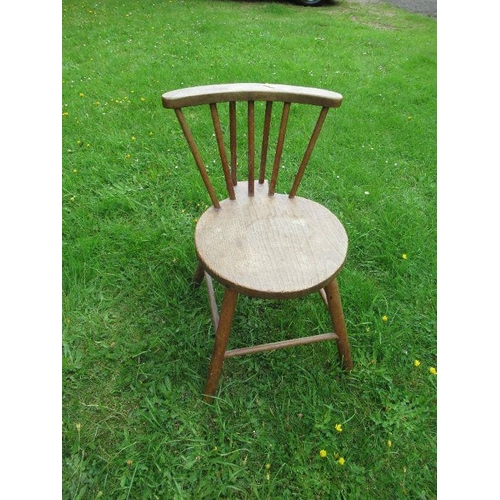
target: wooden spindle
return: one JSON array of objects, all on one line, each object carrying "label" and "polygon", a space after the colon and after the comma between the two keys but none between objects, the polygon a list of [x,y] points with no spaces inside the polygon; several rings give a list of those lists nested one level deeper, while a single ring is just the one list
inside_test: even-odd
[{"label": "wooden spindle", "polygon": [[254,193],[254,181],[255,175],[254,171],[255,149],[255,131],[254,108],[254,101],[248,101],[248,195],[253,197]]},{"label": "wooden spindle", "polygon": [[272,113],[272,101],[267,101],[266,103],[264,124],[262,144],[261,153],[260,170],[259,175],[259,183],[263,184],[265,179],[267,160],[267,156],[269,140],[270,128]]},{"label": "wooden spindle", "polygon": [[237,145],[236,135],[237,131],[236,126],[236,102],[232,100],[229,104],[230,133],[230,146],[231,168],[231,175],[233,186],[236,186],[237,182]]},{"label": "wooden spindle", "polygon": [[235,198],[235,194],[228,162],[224,144],[223,135],[218,114],[217,107],[216,103],[211,103],[210,106],[211,114],[212,118],[220,156],[229,197],[233,201]]},{"label": "wooden spindle", "polygon": [[184,116],[181,108],[176,108],[175,111],[177,118],[182,129],[189,147],[207,190],[211,199],[212,203],[215,208],[220,208],[220,204],[212,184],[210,181],[209,177],[202,159],[197,147],[195,141]]},{"label": "wooden spindle", "polygon": [[291,103],[289,102],[284,102],[277,144],[274,160],[272,173],[271,180],[269,186],[269,195],[274,195],[279,171],[279,166],[281,161],[281,157],[283,149],[289,112]]},{"label": "wooden spindle", "polygon": [[291,190],[289,194],[289,198],[293,198],[295,196],[309,160],[324,122],[329,109],[328,107],[322,107],[321,111],[312,134],[304,156],[297,173]]}]

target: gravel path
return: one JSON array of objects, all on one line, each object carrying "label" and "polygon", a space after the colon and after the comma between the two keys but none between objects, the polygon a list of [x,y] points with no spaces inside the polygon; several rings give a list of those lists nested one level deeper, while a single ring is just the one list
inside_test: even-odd
[{"label": "gravel path", "polygon": [[437,18],[437,0],[387,0],[392,4],[402,8],[411,12],[418,13],[426,15]]},{"label": "gravel path", "polygon": [[[408,11],[425,15],[436,18],[437,20],[437,0],[384,0],[386,1],[394,5],[404,9]],[[384,1],[382,0],[351,0],[360,3],[372,3]]]}]

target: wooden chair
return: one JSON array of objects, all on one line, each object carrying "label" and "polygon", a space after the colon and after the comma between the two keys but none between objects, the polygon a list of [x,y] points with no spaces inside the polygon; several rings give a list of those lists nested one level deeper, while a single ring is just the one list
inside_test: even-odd
[{"label": "wooden chair", "polygon": [[[348,243],[346,232],[337,217],[321,204],[295,195],[329,109],[341,106],[342,96],[331,91],[297,86],[247,83],[186,87],[162,95],[163,107],[174,110],[213,205],[204,212],[197,223],[195,231],[195,243],[199,264],[193,280],[199,285],[205,276],[216,335],[204,396],[207,402],[212,401],[216,392],[225,358],[328,340],[336,340],[341,361],[346,370],[352,370],[353,365],[336,277],[345,262]],[[231,350],[226,349],[239,293],[258,298],[283,299],[300,297],[319,290],[329,312],[335,332]],[[306,148],[288,195],[275,193],[290,109],[292,104],[318,106],[319,114]],[[184,113],[183,108],[202,105],[209,106],[213,128],[206,135],[215,137],[228,197],[220,201],[208,172],[187,120],[193,110]],[[240,180],[237,164],[237,127],[240,102],[246,102],[243,132],[247,137],[247,180]],[[270,178],[266,181],[266,170],[274,103],[282,103],[280,119]],[[220,316],[215,299],[212,278],[225,287]],[[257,124],[262,130],[260,161],[257,179],[255,169]],[[222,105],[228,105],[228,125],[223,127],[218,113]],[[263,123],[255,120],[256,104],[263,100]],[[226,151],[225,131],[229,128],[229,156]]]}]

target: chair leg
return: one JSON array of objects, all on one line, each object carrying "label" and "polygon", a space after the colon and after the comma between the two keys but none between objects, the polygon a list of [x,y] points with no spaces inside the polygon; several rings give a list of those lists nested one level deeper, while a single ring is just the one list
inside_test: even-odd
[{"label": "chair leg", "polygon": [[209,371],[204,392],[204,400],[211,403],[216,392],[221,373],[230,332],[235,310],[238,294],[236,291],[226,288],[215,338],[215,341]]},{"label": "chair leg", "polygon": [[340,295],[337,281],[335,277],[325,288],[328,305],[328,309],[332,320],[334,332],[338,336],[337,345],[342,364],[347,371],[351,371],[353,368],[353,363],[350,350],[347,332],[342,307]]},{"label": "chair leg", "polygon": [[195,273],[193,277],[193,283],[197,286],[199,286],[201,283],[204,277],[204,269],[201,263],[198,263],[198,266]]}]

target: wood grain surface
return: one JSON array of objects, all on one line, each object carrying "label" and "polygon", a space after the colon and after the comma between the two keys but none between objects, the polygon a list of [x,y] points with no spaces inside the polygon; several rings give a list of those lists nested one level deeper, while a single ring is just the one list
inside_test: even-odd
[{"label": "wood grain surface", "polygon": [[281,298],[301,296],[324,287],[336,274],[342,266],[346,258],[348,239],[342,224],[327,208],[313,201],[299,197],[290,198],[280,193],[269,197],[267,183],[256,183],[254,197],[247,196],[247,182],[239,182],[235,189],[236,200],[222,200],[219,208],[209,208],[198,221],[195,232],[195,240],[198,257],[206,271],[220,282],[233,289],[251,296]]}]

